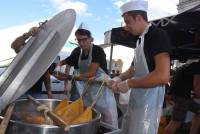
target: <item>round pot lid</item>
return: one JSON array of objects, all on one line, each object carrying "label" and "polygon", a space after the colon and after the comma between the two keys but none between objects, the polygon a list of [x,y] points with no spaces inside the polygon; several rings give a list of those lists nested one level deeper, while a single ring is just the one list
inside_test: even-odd
[{"label": "round pot lid", "polygon": [[21,96],[36,83],[39,79],[46,71],[54,59],[65,43],[71,33],[75,23],[76,15],[75,11],[72,9],[68,9],[59,13],[49,20],[40,25],[40,29],[36,36],[32,37],[14,59],[7,69],[0,77],[0,112],[10,103],[14,101]]}]

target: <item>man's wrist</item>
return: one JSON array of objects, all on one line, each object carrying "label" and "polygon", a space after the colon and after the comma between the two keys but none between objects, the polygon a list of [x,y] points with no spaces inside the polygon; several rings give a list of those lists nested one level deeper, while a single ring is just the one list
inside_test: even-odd
[{"label": "man's wrist", "polygon": [[128,78],[126,81],[126,86],[129,90],[130,87],[128,83],[130,82],[128,82],[129,80]]}]

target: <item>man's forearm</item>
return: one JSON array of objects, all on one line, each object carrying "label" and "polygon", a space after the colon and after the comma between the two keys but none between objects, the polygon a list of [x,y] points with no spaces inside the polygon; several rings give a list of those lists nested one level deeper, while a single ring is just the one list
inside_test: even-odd
[{"label": "man's forearm", "polygon": [[62,60],[57,64],[61,66],[64,65],[68,65],[69,66],[66,62],[65,60]]},{"label": "man's forearm", "polygon": [[52,98],[51,84],[50,75],[48,72],[46,72],[44,80],[44,84],[48,94],[48,98]]},{"label": "man's forearm", "polygon": [[131,66],[128,70],[118,76],[122,81],[132,77],[134,72],[134,68]]},{"label": "man's forearm", "polygon": [[11,48],[15,50],[16,53],[18,53],[25,44],[26,40],[30,37],[28,33],[25,33],[21,36],[20,36],[13,41],[11,45]]}]

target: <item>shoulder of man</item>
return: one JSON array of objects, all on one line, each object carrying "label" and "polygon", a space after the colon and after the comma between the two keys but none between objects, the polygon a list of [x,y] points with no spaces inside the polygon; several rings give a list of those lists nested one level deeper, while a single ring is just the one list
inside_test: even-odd
[{"label": "shoulder of man", "polygon": [[77,47],[73,49],[72,54],[79,53],[80,53],[81,48],[79,47]]},{"label": "shoulder of man", "polygon": [[93,45],[93,49],[103,51],[103,48],[101,46],[97,45]]},{"label": "shoulder of man", "polygon": [[151,34],[149,33],[154,34],[156,35],[157,34],[162,34],[162,33],[166,34],[168,32],[164,30],[153,25],[150,27],[150,28],[148,33]]},{"label": "shoulder of man", "polygon": [[168,46],[171,50],[172,46],[172,44],[170,43],[172,43],[169,35],[167,31],[162,29],[155,26],[151,26],[148,33],[147,33],[145,37],[146,37],[146,39],[150,41],[150,40],[154,42],[155,41],[162,42],[162,45],[164,42],[165,46]]}]

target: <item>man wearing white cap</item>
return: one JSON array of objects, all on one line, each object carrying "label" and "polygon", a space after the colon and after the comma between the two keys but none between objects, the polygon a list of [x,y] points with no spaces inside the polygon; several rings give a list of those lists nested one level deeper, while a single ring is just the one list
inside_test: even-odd
[{"label": "man wearing white cap", "polygon": [[[105,53],[102,48],[92,43],[93,39],[90,31],[89,31],[87,26],[83,23],[82,23],[75,33],[76,39],[79,45],[80,46],[76,48],[72,51],[71,55],[64,60],[59,63],[59,65],[65,65],[74,66],[75,72],[74,70],[75,75],[77,75],[81,77],[89,78],[93,77],[97,80],[101,79],[102,77],[103,76],[107,74],[107,66],[106,57]],[[114,95],[111,90],[110,90],[106,87],[105,86],[101,96],[97,101],[95,107],[102,115],[102,120],[116,128],[118,128],[118,119],[117,121],[118,116],[117,112],[116,101],[114,97]],[[89,86],[88,93],[83,96],[84,104],[87,106],[91,106],[92,101],[94,100],[97,93],[100,87],[99,83],[93,85]],[[75,86],[79,93],[79,97],[82,93],[85,86],[85,83],[82,81],[75,81]],[[56,77],[61,80],[62,80],[63,73],[62,75],[61,73]],[[72,98],[74,99],[72,100],[77,99],[77,98]]]},{"label": "man wearing white cap", "polygon": [[162,108],[164,98],[165,90],[165,84],[169,82],[170,74],[170,59],[169,55],[170,49],[170,42],[168,36],[166,32],[151,25],[148,21],[147,16],[147,12],[148,2],[143,0],[137,0],[128,2],[121,6],[122,16],[126,25],[125,29],[135,36],[140,36],[136,43],[135,54],[133,61],[130,67],[127,71],[123,73],[119,76],[114,78],[110,81],[108,83],[114,92],[121,92],[126,93],[129,89],[131,90],[128,108],[127,113],[126,113],[122,124],[122,128],[123,134],[157,134],[157,130],[159,125],[160,116]]}]

